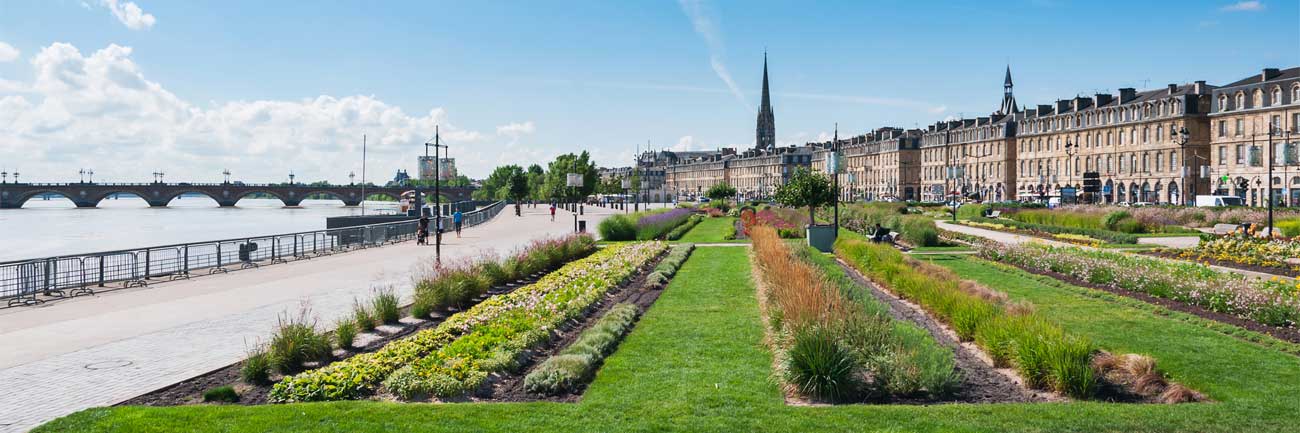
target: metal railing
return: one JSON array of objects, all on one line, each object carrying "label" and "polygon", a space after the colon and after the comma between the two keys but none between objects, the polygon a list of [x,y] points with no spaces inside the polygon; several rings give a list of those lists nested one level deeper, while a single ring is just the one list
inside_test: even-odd
[{"label": "metal railing", "polygon": [[[0,262],[0,301],[6,301],[6,306],[39,304],[45,301],[42,297],[59,298],[95,293],[96,288],[119,283],[123,288],[144,286],[157,279],[186,279],[195,274],[211,274],[321,256],[358,249],[373,247],[415,239],[419,220],[406,221],[302,232],[189,243],[5,262]],[[463,227],[470,227],[489,221],[505,206],[502,201],[463,215]],[[450,217],[445,217],[444,228],[451,230]]]}]

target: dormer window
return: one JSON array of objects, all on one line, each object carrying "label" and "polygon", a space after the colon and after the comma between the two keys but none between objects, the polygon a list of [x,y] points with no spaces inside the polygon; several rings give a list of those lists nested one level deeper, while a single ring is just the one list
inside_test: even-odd
[{"label": "dormer window", "polygon": [[1253,102],[1252,108],[1258,108],[1264,106],[1263,99],[1263,92],[1259,89],[1255,89],[1253,92],[1252,104]]},{"label": "dormer window", "polygon": [[1227,111],[1231,110],[1228,104],[1228,99],[1227,95],[1220,95],[1219,100],[1219,108],[1221,112]]},{"label": "dormer window", "polygon": [[1280,86],[1275,86],[1272,91],[1270,98],[1269,105],[1280,105],[1282,101],[1282,91]]},{"label": "dormer window", "polygon": [[1245,109],[1245,93],[1239,91],[1236,95],[1235,105],[1235,109]]}]

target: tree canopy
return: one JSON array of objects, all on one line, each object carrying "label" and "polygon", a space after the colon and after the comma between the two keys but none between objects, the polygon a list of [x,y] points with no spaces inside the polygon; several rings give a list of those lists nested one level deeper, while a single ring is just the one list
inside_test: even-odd
[{"label": "tree canopy", "polygon": [[720,182],[712,186],[706,191],[705,196],[712,200],[725,201],[735,197],[737,189],[725,182]]},{"label": "tree canopy", "polygon": [[826,176],[812,171],[806,167],[799,167],[787,182],[778,188],[775,194],[775,200],[785,206],[794,207],[809,207],[810,224],[815,224],[815,209],[822,206],[833,204],[836,197],[829,181]]}]

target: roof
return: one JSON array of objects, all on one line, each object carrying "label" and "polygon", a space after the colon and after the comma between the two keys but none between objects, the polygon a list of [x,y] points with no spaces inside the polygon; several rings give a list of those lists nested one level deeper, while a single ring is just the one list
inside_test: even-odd
[{"label": "roof", "polygon": [[[1273,81],[1286,80],[1300,78],[1300,66],[1287,69],[1283,69],[1279,71],[1278,75],[1271,78],[1267,81]],[[1233,87],[1259,83],[1264,82],[1262,73],[1258,73],[1221,87]]]}]

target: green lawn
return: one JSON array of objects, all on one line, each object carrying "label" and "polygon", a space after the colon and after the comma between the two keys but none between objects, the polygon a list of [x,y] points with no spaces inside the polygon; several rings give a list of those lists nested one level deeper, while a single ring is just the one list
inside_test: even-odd
[{"label": "green lawn", "polygon": [[696,250],[658,301],[605,364],[580,403],[503,403],[409,404],[368,402],[317,403],[252,407],[200,406],[165,408],[124,407],[87,410],[50,423],[37,432],[129,431],[201,431],[224,432],[304,431],[344,432],[433,431],[603,432],[608,431],[930,431],[934,432],[1073,431],[1292,431],[1300,421],[1300,358],[1225,335],[1220,327],[1178,313],[1164,313],[1134,301],[1093,294],[1088,290],[1044,281],[1035,276],[968,257],[938,256],[936,263],[1035,303],[1043,314],[1108,349],[1152,354],[1175,379],[1206,392],[1219,402],[1170,406],[1093,403],[902,406],[787,407],[771,377],[771,356],[761,343],[762,330],[750,278],[748,248],[704,247]]},{"label": "green lawn", "polygon": [[[701,243],[712,243],[737,242],[739,241],[725,238],[729,234],[734,234],[734,225],[737,218],[724,216],[715,218],[706,218],[690,230],[678,240],[678,242]],[[739,242],[748,242],[746,239]]]},{"label": "green lawn", "polygon": [[963,252],[974,251],[974,249],[968,246],[962,245],[951,245],[949,246],[925,246],[913,248],[910,252],[921,253],[954,252]]}]

